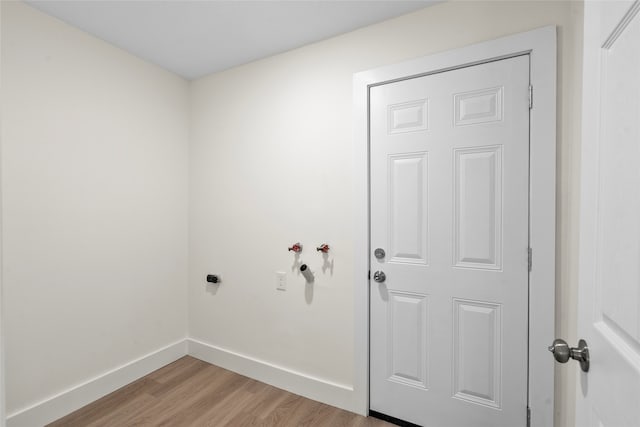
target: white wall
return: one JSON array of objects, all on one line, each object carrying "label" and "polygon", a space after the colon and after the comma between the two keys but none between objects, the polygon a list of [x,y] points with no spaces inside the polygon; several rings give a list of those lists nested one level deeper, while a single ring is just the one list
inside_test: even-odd
[{"label": "white wall", "polygon": [[[579,173],[575,164],[579,157],[581,32],[582,4],[577,2],[449,2],[306,47],[197,80],[191,86],[189,335],[198,340],[263,363],[267,370],[271,364],[318,380],[350,387],[353,383],[353,275],[367,273],[353,271],[352,136],[352,73],[551,24],[559,26],[558,139],[558,290],[557,301],[558,335],[574,340],[575,330],[576,248],[577,237]],[[556,426],[573,426],[574,396],[573,371],[558,367],[556,393]],[[306,246],[301,258],[317,274],[312,292],[295,269],[295,258],[285,248],[298,240]],[[323,260],[313,247],[326,241],[333,247],[328,259],[333,268],[323,269]],[[287,271],[289,289],[285,292],[275,290],[274,271]],[[224,283],[216,288],[206,286],[203,279],[208,272],[224,273]]]},{"label": "white wall", "polygon": [[186,334],[188,89],[188,82],[18,2],[2,2],[2,118],[3,244],[6,352],[7,415],[15,412],[183,338]]}]

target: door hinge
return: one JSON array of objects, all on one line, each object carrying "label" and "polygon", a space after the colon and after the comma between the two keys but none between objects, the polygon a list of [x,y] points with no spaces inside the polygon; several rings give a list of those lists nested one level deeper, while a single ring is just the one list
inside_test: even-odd
[{"label": "door hinge", "polygon": [[529,109],[532,109],[533,103],[533,89],[532,85],[529,85],[528,92],[529,90]]},{"label": "door hinge", "polygon": [[531,272],[532,270],[532,248],[529,247],[528,250],[528,271]]},{"label": "door hinge", "polygon": [[527,408],[526,419],[526,426],[529,427],[531,426],[531,410],[528,406]]}]

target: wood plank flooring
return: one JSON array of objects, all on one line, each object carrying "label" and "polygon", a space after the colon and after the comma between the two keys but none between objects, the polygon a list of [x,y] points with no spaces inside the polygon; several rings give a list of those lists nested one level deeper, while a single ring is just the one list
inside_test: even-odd
[{"label": "wood plank flooring", "polygon": [[254,426],[267,427],[271,426],[374,427],[393,426],[383,421],[358,415],[305,398],[251,379],[191,357],[186,356],[64,417],[48,425],[50,427],[102,427],[165,426],[170,427],[197,426]]}]

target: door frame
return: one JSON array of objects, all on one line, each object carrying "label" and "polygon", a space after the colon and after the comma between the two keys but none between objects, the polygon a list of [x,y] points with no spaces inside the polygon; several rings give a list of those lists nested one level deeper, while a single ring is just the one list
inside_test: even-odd
[{"label": "door frame", "polygon": [[[555,335],[555,314],[556,140],[556,26],[547,26],[541,28],[358,73],[353,75],[354,123],[354,251],[354,321],[354,404],[360,414],[369,414],[369,316],[370,192],[369,169],[369,89],[374,86],[526,54],[530,56],[530,81],[533,88],[533,105],[530,114],[529,244],[533,251],[532,269],[529,273],[529,359],[528,405],[531,411],[531,426],[552,426],[554,410],[554,363],[547,350]],[[523,247],[523,257],[527,253]]]}]

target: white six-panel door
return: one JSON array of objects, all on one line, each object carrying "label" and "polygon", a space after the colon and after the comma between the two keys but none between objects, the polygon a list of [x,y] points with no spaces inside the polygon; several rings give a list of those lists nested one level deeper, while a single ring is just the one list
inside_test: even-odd
[{"label": "white six-panel door", "polygon": [[590,372],[582,373],[574,362],[566,368],[578,370],[576,426],[584,427],[640,427],[640,2],[585,2],[585,9],[582,185],[578,337],[586,339],[590,352]]},{"label": "white six-panel door", "polygon": [[[370,94],[371,241],[370,410],[424,426],[524,426],[526,422],[527,392],[529,112],[529,56],[522,56],[373,87]],[[375,271],[385,272],[386,280],[380,284],[372,279]],[[384,249],[384,257],[373,255],[376,248]]]}]

